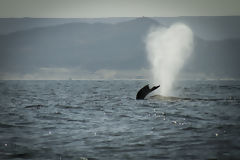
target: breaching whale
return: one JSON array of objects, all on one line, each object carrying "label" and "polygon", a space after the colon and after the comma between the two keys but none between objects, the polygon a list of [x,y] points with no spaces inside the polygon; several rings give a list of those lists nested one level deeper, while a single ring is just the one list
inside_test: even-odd
[{"label": "breaching whale", "polygon": [[[197,98],[179,97],[168,96],[156,95],[152,95],[154,96],[150,96],[149,99],[159,100],[168,101],[180,101],[184,100],[191,101],[237,101],[238,103],[240,102],[240,98],[233,97],[221,98]],[[159,87],[161,86],[159,85],[160,86],[155,86],[150,89],[149,84],[145,86],[139,90],[136,96],[136,100],[143,99],[150,93],[155,90]]]},{"label": "breaching whale", "polygon": [[161,86],[159,85],[160,86],[155,86],[150,89],[149,86],[149,84],[145,86],[139,90],[136,96],[136,98],[137,100],[142,99],[143,99],[151,92],[155,90]]},{"label": "breaching whale", "polygon": [[[226,98],[195,98],[179,97],[168,96],[156,95],[152,95],[154,96],[150,96],[149,99],[161,100],[168,101],[176,101],[180,100],[180,101],[184,100],[193,101],[240,101],[240,99],[232,97]],[[150,93],[160,87],[160,84],[159,86],[155,86],[150,89],[149,84],[145,86],[139,90],[136,96],[137,101],[138,100],[142,100]]]}]

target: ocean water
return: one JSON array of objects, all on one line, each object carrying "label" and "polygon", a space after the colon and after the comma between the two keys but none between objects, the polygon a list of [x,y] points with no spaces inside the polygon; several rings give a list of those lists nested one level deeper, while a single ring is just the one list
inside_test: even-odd
[{"label": "ocean water", "polygon": [[127,81],[122,80],[108,81],[0,81],[0,159],[9,159],[14,160],[28,159],[83,160],[112,160],[171,159],[240,159],[240,81],[182,81],[177,83],[175,89],[179,97],[190,98],[187,100],[182,99],[174,100],[169,99],[161,100],[157,99],[139,100],[135,100],[136,92],[148,82],[144,81]]}]

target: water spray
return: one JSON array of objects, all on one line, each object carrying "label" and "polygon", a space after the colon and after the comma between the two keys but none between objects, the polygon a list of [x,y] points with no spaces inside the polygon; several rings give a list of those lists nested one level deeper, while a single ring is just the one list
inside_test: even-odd
[{"label": "water spray", "polygon": [[160,90],[158,90],[158,94],[162,95],[167,96],[173,95],[172,90],[173,85],[176,80],[180,72],[182,67],[189,57],[192,51],[193,45],[193,34],[190,28],[184,24],[180,23],[176,23],[178,24],[174,24],[168,28],[158,27],[152,28],[147,36],[146,42],[146,46],[148,59],[150,63],[151,69],[151,77],[150,81],[155,85],[161,84]]}]

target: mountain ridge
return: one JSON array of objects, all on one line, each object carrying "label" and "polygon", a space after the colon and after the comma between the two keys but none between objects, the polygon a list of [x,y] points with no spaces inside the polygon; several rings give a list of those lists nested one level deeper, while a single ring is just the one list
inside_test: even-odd
[{"label": "mountain ridge", "polygon": [[[80,68],[86,71],[93,72],[100,70],[135,70],[148,69],[149,65],[146,54],[145,46],[144,42],[147,34],[152,26],[165,26],[152,19],[141,17],[141,18],[115,24],[95,23],[91,24],[87,23],[71,23],[60,25],[47,27],[43,27],[22,31],[15,32],[7,35],[0,35],[0,54],[2,58],[0,60],[0,72],[8,72],[28,74],[36,72],[41,68]],[[240,59],[239,54],[240,39],[210,40],[204,40],[195,35],[195,47],[194,54],[184,68],[184,72],[197,73],[202,73],[209,74],[216,73],[216,76],[240,77],[240,72],[238,71],[239,65],[237,60]]]},{"label": "mountain ridge", "polygon": [[[182,16],[178,17],[144,17],[146,18],[150,18],[157,21],[163,25],[168,26],[172,24],[177,22],[181,22],[189,26],[193,30],[195,34],[204,39],[209,40],[215,40],[233,38],[240,38],[240,30],[237,28],[240,28],[240,16]],[[116,24],[120,22],[125,22],[139,18],[145,18],[143,17],[112,17],[107,18],[0,18],[0,35],[6,34],[20,30],[27,30],[32,28],[55,25],[59,25],[68,23],[72,23],[79,22],[88,23],[92,24],[97,22],[111,24]]]}]

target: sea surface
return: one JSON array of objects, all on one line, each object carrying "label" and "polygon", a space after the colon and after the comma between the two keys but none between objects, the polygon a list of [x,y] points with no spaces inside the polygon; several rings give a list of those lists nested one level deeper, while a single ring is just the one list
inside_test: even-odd
[{"label": "sea surface", "polygon": [[157,99],[135,100],[137,91],[147,83],[146,81],[134,80],[88,81],[81,80],[81,81],[70,80],[68,81],[0,81],[0,159],[21,160],[21,159],[46,160],[124,160],[182,159],[184,160],[201,159],[218,159],[223,160],[240,158],[240,81],[179,81],[175,87],[179,97],[187,98],[189,99],[178,99],[174,100],[170,99],[161,100]]}]

